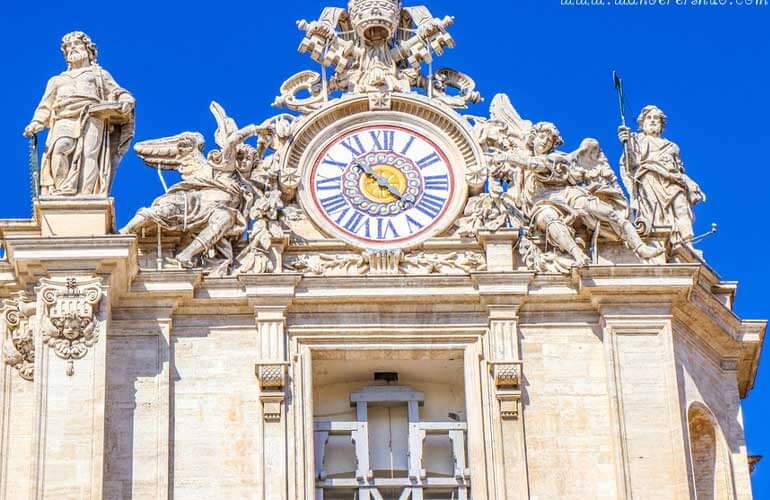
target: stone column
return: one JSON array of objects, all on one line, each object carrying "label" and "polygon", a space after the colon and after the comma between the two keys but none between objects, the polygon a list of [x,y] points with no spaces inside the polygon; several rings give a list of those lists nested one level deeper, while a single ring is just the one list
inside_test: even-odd
[{"label": "stone column", "polygon": [[604,305],[600,307],[607,371],[613,429],[618,497],[622,499],[643,498],[689,498],[685,437],[677,384],[670,302],[664,300],[655,304],[636,303]]},{"label": "stone column", "polygon": [[36,399],[34,415],[33,457],[30,499],[85,500],[99,500],[104,498],[103,484],[105,431],[106,335],[110,321],[110,305],[109,288],[98,278],[79,276],[68,276],[41,280],[37,292],[37,330],[35,336],[35,387]]},{"label": "stone column", "polygon": [[265,500],[287,500],[291,498],[290,490],[294,488],[293,471],[295,461],[291,452],[294,448],[293,433],[289,428],[292,421],[290,411],[288,340],[285,327],[287,309],[294,295],[294,288],[301,277],[293,274],[276,274],[257,277],[241,277],[250,298],[254,302],[257,334],[259,338],[259,350],[255,367],[255,373],[258,380],[261,408],[261,417],[257,425],[261,447],[260,464],[259,468],[261,491],[259,497]]},{"label": "stone column", "polygon": [[[488,415],[486,428],[489,470],[488,498],[503,500],[529,499],[529,492],[525,437],[524,412],[521,401],[522,395],[524,365],[521,355],[518,322],[518,312],[521,300],[527,292],[529,283],[533,277],[532,273],[487,273],[474,275],[482,300],[488,309],[489,328],[485,351],[487,369],[482,385]],[[472,478],[473,485],[478,478]]]}]

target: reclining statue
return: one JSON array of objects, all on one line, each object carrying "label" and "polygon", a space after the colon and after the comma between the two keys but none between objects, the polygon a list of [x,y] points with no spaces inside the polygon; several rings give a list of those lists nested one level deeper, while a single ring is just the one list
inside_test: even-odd
[{"label": "reclining statue", "polygon": [[255,148],[243,143],[249,137],[264,134],[265,130],[254,125],[238,128],[234,121],[226,116],[222,107],[213,101],[211,108],[219,126],[215,135],[216,141],[221,149],[210,152],[207,159],[202,153],[206,142],[200,133],[185,132],[171,137],[141,142],[135,145],[135,150],[148,166],[164,170],[177,170],[183,179],[154,201],[151,207],[140,209],[127,225],[120,230],[121,234],[140,234],[143,228],[158,226],[166,230],[184,232],[193,235],[192,241],[176,255],[175,260],[181,267],[190,268],[195,267],[195,257],[213,249],[224,257],[227,267],[233,262],[232,238],[240,239],[248,225],[248,215],[257,198],[262,194],[249,179],[259,158]]}]

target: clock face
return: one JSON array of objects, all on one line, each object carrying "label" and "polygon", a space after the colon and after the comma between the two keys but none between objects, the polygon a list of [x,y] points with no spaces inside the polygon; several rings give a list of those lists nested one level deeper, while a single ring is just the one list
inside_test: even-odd
[{"label": "clock face", "polygon": [[416,131],[400,126],[380,125],[355,129],[335,138],[314,160],[309,179],[309,186],[315,208],[345,240],[366,247],[403,246],[431,232],[447,211],[456,189],[457,178],[446,153],[430,139]]}]

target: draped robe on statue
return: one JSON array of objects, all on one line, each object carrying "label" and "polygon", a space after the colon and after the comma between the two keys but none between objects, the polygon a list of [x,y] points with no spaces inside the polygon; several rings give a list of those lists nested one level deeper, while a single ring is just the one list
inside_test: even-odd
[{"label": "draped robe on statue", "polygon": [[[639,215],[655,226],[672,226],[676,232],[683,233],[680,237],[691,237],[693,213],[690,206],[706,198],[699,186],[685,172],[678,145],[664,138],[637,133],[633,134],[630,142],[636,161],[633,172],[624,172],[628,189],[632,194],[633,204]],[[677,206],[686,207],[686,214],[677,213]],[[681,178],[679,183],[671,177]]]},{"label": "draped robe on statue", "polygon": [[[120,112],[113,112],[111,116],[92,113],[101,105],[111,103],[118,107],[122,103],[134,103],[133,97],[116,83],[109,73],[96,64],[85,67],[66,71],[50,79],[42,99],[35,112],[33,120],[46,125],[49,129],[41,170],[41,187],[43,195],[107,195],[117,166],[128,148],[134,132],[134,121],[133,112],[128,116],[117,116]],[[68,139],[72,141],[72,148],[66,152],[70,161],[57,164],[52,158],[57,142]]]}]

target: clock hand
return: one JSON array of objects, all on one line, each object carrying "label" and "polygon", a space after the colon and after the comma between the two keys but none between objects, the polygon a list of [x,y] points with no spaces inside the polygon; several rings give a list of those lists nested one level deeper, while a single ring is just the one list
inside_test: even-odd
[{"label": "clock hand", "polygon": [[378,174],[367,164],[360,162],[359,161],[356,165],[367,175],[377,182],[379,186],[387,188],[389,192],[395,196],[399,199],[401,199],[403,195],[399,190],[384,177]]}]

